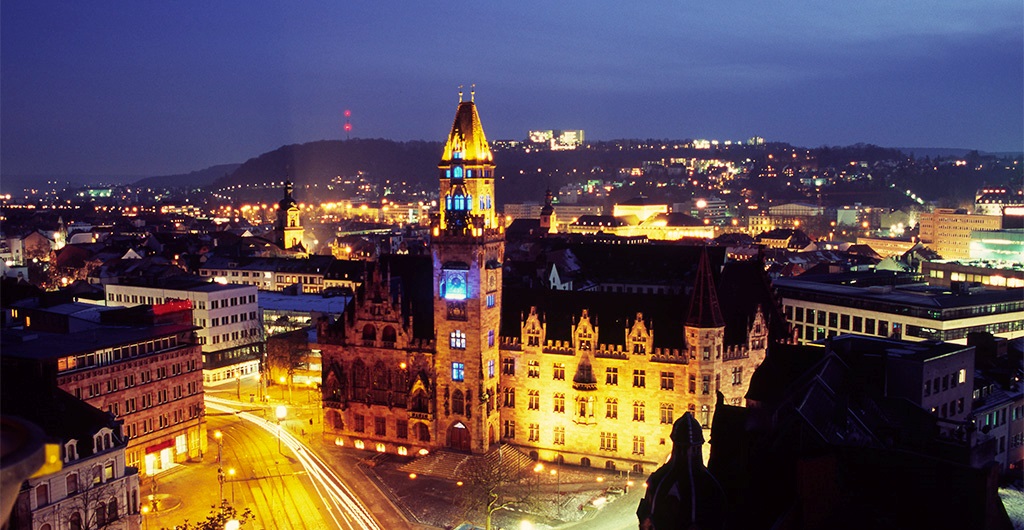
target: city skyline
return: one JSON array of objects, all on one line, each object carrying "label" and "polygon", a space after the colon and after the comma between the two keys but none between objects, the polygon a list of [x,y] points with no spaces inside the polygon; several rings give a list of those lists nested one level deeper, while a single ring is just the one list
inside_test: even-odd
[{"label": "city skyline", "polygon": [[755,136],[809,147],[863,142],[892,147],[972,148],[987,151],[1019,151],[1024,139],[1024,9],[1019,2],[999,1],[980,9],[955,2],[808,6],[668,3],[640,6],[601,4],[581,8],[545,4],[420,6],[221,4],[148,5],[49,3],[5,4],[0,15],[0,129],[3,174],[159,175],[186,172],[222,163],[236,163],[286,144],[345,138],[343,110],[352,110],[353,137],[432,141],[442,135],[459,86],[476,84],[492,139],[524,138],[530,128],[582,128],[592,140],[623,138],[713,138],[736,141]]}]

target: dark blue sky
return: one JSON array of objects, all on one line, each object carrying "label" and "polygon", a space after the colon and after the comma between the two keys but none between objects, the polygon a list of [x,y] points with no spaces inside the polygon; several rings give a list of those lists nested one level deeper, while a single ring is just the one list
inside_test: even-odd
[{"label": "dark blue sky", "polygon": [[755,135],[805,146],[865,142],[888,146],[974,148],[991,151],[1021,150],[1024,142],[1024,4],[1019,0],[993,0],[979,3],[947,0],[776,1],[688,0],[641,2],[444,2],[286,2],[228,1],[134,2],[5,0],[0,6],[0,170],[5,174],[166,174],[243,160],[284,144],[344,137],[342,111],[352,109],[353,136],[443,140],[454,114],[458,84],[476,83],[481,116],[489,139],[519,139],[537,128],[584,128],[589,139],[636,138],[710,138],[738,140]]}]

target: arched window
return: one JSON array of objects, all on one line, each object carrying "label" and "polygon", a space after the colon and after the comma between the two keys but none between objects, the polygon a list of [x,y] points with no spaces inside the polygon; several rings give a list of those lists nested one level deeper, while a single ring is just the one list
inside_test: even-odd
[{"label": "arched window", "polygon": [[107,521],[116,521],[119,517],[119,513],[117,501],[116,499],[111,499],[107,506]]},{"label": "arched window", "polygon": [[425,413],[429,412],[429,405],[427,397],[425,391],[419,390],[412,396],[412,401],[411,410],[414,412],[418,412]]},{"label": "arched window", "polygon": [[417,433],[417,437],[419,441],[424,442],[430,442],[430,434],[429,429],[427,425],[423,423],[416,423],[415,429]]},{"label": "arched window", "polygon": [[460,166],[456,166],[454,169],[454,178],[459,178],[459,179],[463,178],[463,168]]},{"label": "arched window", "polygon": [[356,360],[353,364],[353,386],[356,388],[367,388],[369,385],[369,378],[368,371],[364,364],[361,360]]},{"label": "arched window", "polygon": [[376,390],[386,390],[388,386],[388,375],[386,367],[382,361],[379,361],[374,365],[372,381],[372,388]]},{"label": "arched window", "polygon": [[591,466],[591,462],[589,458],[587,457],[583,457],[582,459],[581,457],[580,465],[583,467],[589,467]]},{"label": "arched window", "polygon": [[456,390],[452,396],[452,412],[455,414],[464,414],[465,410],[464,398],[463,394],[460,390]]},{"label": "arched window", "polygon": [[363,330],[362,335],[362,340],[372,342],[376,340],[376,328],[371,324],[366,324]]},{"label": "arched window", "polygon": [[70,530],[83,530],[81,513],[77,512],[73,512],[69,518],[68,522]]},{"label": "arched window", "polygon": [[397,336],[396,330],[391,326],[386,326],[382,332],[381,339],[386,345],[391,346],[396,342]]},{"label": "arched window", "polygon": [[97,528],[102,528],[106,523],[106,507],[102,501],[95,506],[94,511],[94,517]]}]

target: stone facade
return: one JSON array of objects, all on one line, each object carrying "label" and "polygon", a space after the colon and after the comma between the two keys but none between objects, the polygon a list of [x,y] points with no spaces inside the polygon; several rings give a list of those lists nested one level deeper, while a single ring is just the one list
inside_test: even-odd
[{"label": "stone facade", "polygon": [[637,307],[635,320],[622,331],[624,340],[615,344],[599,342],[597,321],[586,308],[574,316],[570,341],[548,339],[545,315],[535,308],[522,318],[519,336],[501,336],[504,230],[493,210],[493,164],[472,102],[462,102],[440,164],[442,209],[434,220],[431,260],[433,330],[428,340],[414,334],[412,313],[387,270],[378,264],[339,323],[319,322],[317,340],[323,359],[325,430],[340,445],[405,455],[445,448],[482,454],[500,442],[512,443],[542,460],[642,471],[664,462],[672,446],[667,442],[674,421],[689,410],[708,429],[718,391],[728,403],[741,403],[751,374],[764,358],[768,334],[765,317],[759,308],[749,325],[746,344],[725,347],[725,325],[717,306],[710,266],[704,253],[690,313],[708,316],[694,320],[699,325],[665,331],[680,334],[685,349],[655,348],[652,324]]}]

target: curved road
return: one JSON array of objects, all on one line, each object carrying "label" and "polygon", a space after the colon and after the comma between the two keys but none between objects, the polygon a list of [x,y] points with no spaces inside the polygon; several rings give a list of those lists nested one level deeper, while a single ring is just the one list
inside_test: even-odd
[{"label": "curved road", "polygon": [[[380,525],[366,507],[342,481],[330,467],[287,430],[278,428],[277,423],[238,409],[238,403],[207,396],[206,401],[207,410],[239,418],[222,427],[216,425],[220,421],[210,421],[209,429],[221,428],[224,438],[222,461],[225,472],[233,466],[237,471],[234,477],[228,477],[224,485],[224,498],[236,498],[235,506],[252,506],[260,527],[285,529],[318,528],[381,529]],[[278,435],[282,453],[278,453]],[[213,420],[214,415],[208,415],[208,420]]]}]

